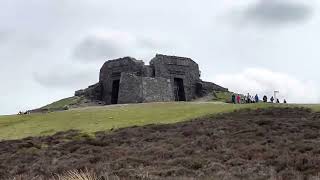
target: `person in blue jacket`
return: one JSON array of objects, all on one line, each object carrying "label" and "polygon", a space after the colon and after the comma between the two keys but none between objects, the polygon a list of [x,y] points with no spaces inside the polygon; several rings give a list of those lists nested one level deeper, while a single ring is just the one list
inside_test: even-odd
[{"label": "person in blue jacket", "polygon": [[256,93],[255,98],[255,102],[258,103],[259,103],[259,97]]}]

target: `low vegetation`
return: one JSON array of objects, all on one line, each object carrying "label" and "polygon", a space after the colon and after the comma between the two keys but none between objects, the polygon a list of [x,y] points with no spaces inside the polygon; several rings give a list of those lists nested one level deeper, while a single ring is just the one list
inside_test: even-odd
[{"label": "low vegetation", "polygon": [[[303,108],[283,108],[274,107],[251,110],[247,109],[237,110],[231,113],[199,118],[189,121],[172,124],[139,126],[118,129],[111,132],[98,132],[91,136],[74,131],[60,132],[50,136],[26,138],[19,140],[0,141],[0,179],[21,175],[26,175],[27,179],[35,179],[32,177],[46,178],[61,174],[58,179],[81,179],[86,178],[115,179],[143,179],[147,180],[174,179],[227,179],[238,180],[242,179],[251,180],[297,180],[304,179],[316,180],[320,169],[320,125],[319,121],[320,113]],[[258,105],[250,105],[252,109]]]},{"label": "low vegetation", "polygon": [[[73,129],[82,131],[84,133],[93,133],[98,131],[102,131],[132,126],[140,126],[150,124],[164,124],[180,122],[203,116],[229,112],[239,109],[248,108],[270,107],[275,105],[267,104],[235,105],[231,104],[217,104],[213,102],[205,102],[173,103],[155,103],[143,104],[121,105],[96,107],[92,107],[73,109],[66,111],[25,115],[0,116],[0,140],[11,139],[17,139],[32,136],[36,136],[51,135],[57,132]],[[320,106],[312,105],[307,106],[320,111]],[[59,102],[74,102],[74,99],[69,99]],[[51,107],[58,106],[58,102],[53,105],[48,105]]]},{"label": "low vegetation", "polygon": [[[106,176],[104,177],[99,177],[94,173],[90,172],[86,172],[74,170],[66,172],[62,175],[58,175],[57,176],[47,180],[125,180],[118,177],[119,176],[114,176],[108,175],[108,172],[105,172]],[[43,180],[43,178],[39,177],[22,176],[18,176],[10,179],[15,180]],[[156,178],[156,180],[196,180],[196,178],[184,177],[177,177],[173,178]],[[273,171],[270,171],[270,178],[267,180],[282,180],[286,179],[278,175],[274,174],[273,175]],[[224,180],[227,178],[223,177],[202,177],[201,180]],[[304,176],[300,173],[296,172],[296,176],[289,180],[302,180]],[[311,176],[306,180],[318,180],[320,179],[320,175]],[[143,177],[139,179],[143,180],[153,180],[153,178]],[[137,180],[140,178],[130,178],[133,180]],[[128,180],[128,178],[125,179]]]}]

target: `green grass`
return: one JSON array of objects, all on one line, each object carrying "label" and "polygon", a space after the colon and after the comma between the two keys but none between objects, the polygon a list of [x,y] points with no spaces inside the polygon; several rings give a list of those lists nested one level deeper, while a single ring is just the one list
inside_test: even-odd
[{"label": "green grass", "polygon": [[303,105],[296,105],[294,106],[299,106],[312,109],[314,112],[320,112],[320,105],[318,104],[305,104]]},{"label": "green grass", "polygon": [[[184,121],[203,116],[233,111],[234,110],[244,108],[259,108],[275,106],[270,104],[262,104],[240,105],[227,104],[205,103],[197,103],[158,103],[142,104],[122,105],[84,108],[58,112],[53,112],[45,114],[18,115],[4,116],[0,116],[0,140],[9,139],[17,139],[32,136],[50,135],[60,131],[66,131],[72,129],[76,129],[89,134],[99,131],[107,130],[138,125],[173,123]],[[315,110],[320,111],[320,106],[308,106]]]},{"label": "green grass", "polygon": [[66,106],[68,106],[76,104],[81,101],[81,97],[74,96],[72,97],[67,98],[63,99],[62,99],[51,104],[47,105],[41,108],[44,109],[53,110],[58,109],[62,109]]},{"label": "green grass", "polygon": [[234,93],[230,92],[226,92],[216,91],[218,92],[214,92],[214,96],[213,101],[229,102],[231,102],[231,98]]}]

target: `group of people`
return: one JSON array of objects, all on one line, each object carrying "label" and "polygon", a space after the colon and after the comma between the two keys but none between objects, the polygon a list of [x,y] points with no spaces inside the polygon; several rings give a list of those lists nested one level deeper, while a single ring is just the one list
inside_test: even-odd
[{"label": "group of people", "polygon": [[26,115],[31,114],[30,111],[24,111],[26,112],[20,111],[19,110],[18,115]]},{"label": "group of people", "polygon": [[[261,102],[257,93],[255,96],[251,96],[248,92],[248,94],[244,96],[239,94],[233,94],[231,98],[233,104],[242,104],[257,103]],[[280,100],[277,98],[276,100],[272,95],[269,102],[272,103],[280,103]],[[262,102],[266,103],[268,102],[268,98],[265,94],[262,99]],[[284,99],[283,102],[285,104],[288,102]]]}]

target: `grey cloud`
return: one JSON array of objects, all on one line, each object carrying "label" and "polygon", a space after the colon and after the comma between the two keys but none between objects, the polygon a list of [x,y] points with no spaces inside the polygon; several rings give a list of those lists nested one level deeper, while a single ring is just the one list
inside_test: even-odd
[{"label": "grey cloud", "polygon": [[91,60],[89,61],[105,59],[110,57],[114,57],[119,55],[121,51],[120,47],[113,41],[100,38],[98,37],[90,36],[86,38],[76,46],[73,53],[75,58],[81,60]]},{"label": "grey cloud", "polygon": [[34,72],[33,75],[33,80],[42,86],[47,88],[68,89],[72,89],[83,88],[97,81],[98,74],[98,70],[92,69],[79,69],[75,68],[59,67],[55,67],[49,71],[41,72]]},{"label": "grey cloud", "polygon": [[244,16],[245,20],[248,20],[260,24],[269,24],[273,25],[284,24],[304,22],[310,18],[313,12],[313,8],[305,4],[287,0],[261,0],[258,2],[250,6],[245,10],[245,14]]}]

